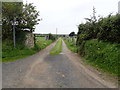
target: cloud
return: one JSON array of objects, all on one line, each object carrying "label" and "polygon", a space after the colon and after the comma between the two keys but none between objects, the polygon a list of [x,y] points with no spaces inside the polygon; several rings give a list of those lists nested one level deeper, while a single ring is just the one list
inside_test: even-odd
[{"label": "cloud", "polygon": [[[78,28],[77,30],[77,25],[81,23],[81,22],[85,22],[84,18],[88,17],[89,18],[92,14],[92,10],[93,6],[95,6],[97,13],[97,15],[107,16],[110,12],[114,12],[115,13],[117,12],[117,8],[118,2],[120,0],[28,0],[28,2],[32,2],[37,6],[37,10],[40,11],[40,18],[43,18],[43,22],[42,20],[39,25],[36,26],[36,28],[35,32],[40,33],[56,33],[56,28],[58,28],[58,32],[61,33],[65,33],[69,34],[70,32],[75,31],[77,34]],[[25,3],[25,0],[24,1]]]}]

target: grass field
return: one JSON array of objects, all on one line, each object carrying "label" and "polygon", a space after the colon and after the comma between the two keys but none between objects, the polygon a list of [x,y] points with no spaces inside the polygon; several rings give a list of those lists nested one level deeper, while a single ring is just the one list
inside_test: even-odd
[{"label": "grass field", "polygon": [[60,38],[57,42],[55,46],[50,53],[50,55],[55,55],[59,54],[62,50],[62,39]]},{"label": "grass field", "polygon": [[[12,62],[17,60],[20,59],[30,56],[36,53],[42,49],[43,49],[49,45],[54,41],[51,40],[37,40],[34,48],[28,48],[21,45],[17,45],[16,49],[15,47],[14,49],[11,43],[11,45],[8,45],[8,42],[7,44],[5,40],[2,44],[2,62]],[[11,42],[10,40],[9,42]]]}]

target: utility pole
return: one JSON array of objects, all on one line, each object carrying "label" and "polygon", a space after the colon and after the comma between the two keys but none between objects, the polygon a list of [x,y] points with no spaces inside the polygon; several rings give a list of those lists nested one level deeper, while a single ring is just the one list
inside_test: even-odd
[{"label": "utility pole", "polygon": [[118,3],[118,14],[120,14],[120,0]]},{"label": "utility pole", "polygon": [[13,25],[13,37],[14,49],[16,47],[16,43],[15,34],[15,20],[14,18]]},{"label": "utility pole", "polygon": [[57,27],[56,29],[56,40],[57,38]]}]

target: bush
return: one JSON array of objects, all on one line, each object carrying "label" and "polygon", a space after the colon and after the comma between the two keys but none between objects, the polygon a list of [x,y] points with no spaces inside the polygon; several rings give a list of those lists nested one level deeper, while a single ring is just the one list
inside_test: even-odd
[{"label": "bush", "polygon": [[49,40],[56,40],[56,37],[54,35],[50,34],[49,35]]},{"label": "bush", "polygon": [[85,41],[83,41],[79,47],[80,47],[79,50],[81,56],[85,56]]},{"label": "bush", "polygon": [[87,40],[96,39],[109,42],[116,43],[120,43],[120,14],[115,15],[113,16],[110,14],[109,16],[105,18],[101,18],[95,22],[92,21],[88,22],[88,21],[84,24],[80,24],[78,28],[79,30],[77,36],[77,45],[79,45],[83,42],[81,41]]},{"label": "bush", "polygon": [[115,15],[117,16],[112,16],[105,18],[104,18],[100,21],[101,23],[99,25],[99,31],[97,37],[100,41],[101,40],[112,42],[115,42],[120,43],[120,38],[119,40],[120,36],[120,28],[119,30],[120,26],[120,23],[119,25],[120,19],[120,15]]},{"label": "bush", "polygon": [[82,54],[84,54],[86,58],[87,61],[104,70],[112,73],[116,75],[119,75],[120,77],[120,71],[118,71],[118,68],[120,68],[119,66],[120,62],[119,59],[120,61],[119,55],[120,57],[120,44],[113,44],[100,41],[96,40],[88,40],[90,41],[85,41],[87,42],[82,45],[85,47],[81,47],[85,49],[82,50]]}]

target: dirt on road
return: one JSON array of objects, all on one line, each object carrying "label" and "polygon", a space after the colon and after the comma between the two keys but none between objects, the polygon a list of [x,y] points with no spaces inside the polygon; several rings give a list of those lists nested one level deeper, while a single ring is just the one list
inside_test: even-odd
[{"label": "dirt on road", "polygon": [[[21,60],[17,60],[16,62],[3,63],[2,67],[3,73],[2,72],[3,78],[3,88],[116,88],[118,83],[109,81],[111,79],[104,79],[98,74],[102,72],[100,72],[93,68],[89,67],[89,66],[84,64],[81,62],[81,58],[78,54],[74,53],[69,50],[68,49],[63,40],[63,51],[58,55],[51,55],[49,54],[50,50],[54,47],[56,42],[52,44],[43,50],[36,54],[27,58]],[[108,76],[107,78],[109,78]]]}]

